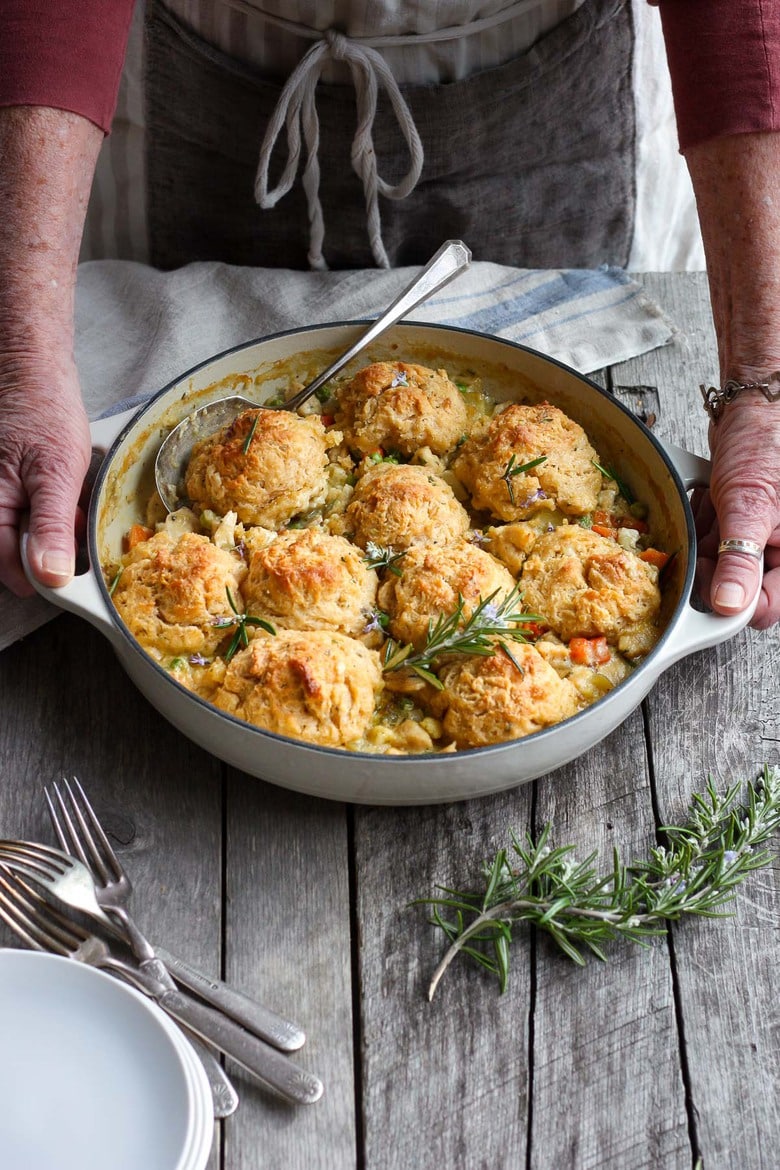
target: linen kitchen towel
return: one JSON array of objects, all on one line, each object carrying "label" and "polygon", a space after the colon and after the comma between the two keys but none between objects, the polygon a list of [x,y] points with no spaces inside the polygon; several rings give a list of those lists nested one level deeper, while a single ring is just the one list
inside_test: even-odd
[{"label": "linen kitchen towel", "polygon": [[[81,264],[77,280],[75,353],[87,410],[91,419],[144,401],[184,371],[229,347],[284,330],[322,323],[376,317],[414,277],[415,269],[308,272],[240,267],[211,262],[194,263],[167,273],[134,262],[105,260]],[[659,307],[622,269],[531,271],[477,261],[409,318],[485,332],[537,349],[586,374],[671,342],[675,330]],[[57,614],[57,609],[39,598],[20,600],[0,587],[0,650]]]}]

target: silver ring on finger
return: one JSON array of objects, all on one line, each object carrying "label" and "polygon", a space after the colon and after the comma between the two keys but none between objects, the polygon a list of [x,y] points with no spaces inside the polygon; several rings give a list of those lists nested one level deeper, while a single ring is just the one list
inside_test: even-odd
[{"label": "silver ring on finger", "polygon": [[736,552],[745,554],[758,560],[762,560],[764,553],[763,547],[759,543],[752,540],[740,538],[729,538],[720,541],[718,548],[718,555],[727,552]]}]

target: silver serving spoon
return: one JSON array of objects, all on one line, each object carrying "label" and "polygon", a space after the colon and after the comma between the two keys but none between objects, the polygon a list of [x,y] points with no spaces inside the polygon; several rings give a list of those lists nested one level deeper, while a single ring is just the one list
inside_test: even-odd
[{"label": "silver serving spoon", "polygon": [[[443,244],[414,280],[369,327],[348,350],[339,357],[309,384],[278,408],[294,412],[331,378],[381,334],[467,268],[471,258],[471,252],[463,242],[455,240]],[[212,402],[190,414],[170,432],[159,449],[155,463],[156,488],[168,513],[181,506],[180,484],[195,443],[226,425],[245,409],[262,405],[240,396],[234,396]]]}]

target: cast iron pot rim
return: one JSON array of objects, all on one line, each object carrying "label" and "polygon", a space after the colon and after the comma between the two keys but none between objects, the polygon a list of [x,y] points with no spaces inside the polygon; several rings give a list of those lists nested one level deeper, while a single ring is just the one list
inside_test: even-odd
[{"label": "cast iron pot rim", "polygon": [[[421,762],[446,761],[448,754],[431,752],[389,755],[319,745],[260,728],[219,709],[181,684],[140,646],[119,615],[103,578],[97,547],[97,501],[117,450],[130,431],[135,429],[154,404],[176,385],[214,362],[262,343],[301,333],[312,334],[329,329],[370,324],[372,319],[361,319],[290,328],[235,345],[209,357],[176,376],[140,406],[113,442],[99,469],[91,496],[88,525],[88,538],[90,561],[99,587],[117,628],[130,649],[180,693],[212,715],[216,714],[240,729],[313,754],[372,761],[376,767],[393,769],[415,767]],[[689,550],[695,549],[695,532],[692,512],[682,480],[660,441],[626,406],[589,378],[557,359],[525,345],[481,331],[427,322],[401,321],[398,325],[486,339],[529,354],[553,365],[582,381],[595,390],[643,432],[660,457],[673,480],[683,504]],[[565,726],[570,727],[592,715],[595,708],[603,708],[621,698],[620,693],[649,667],[678,624],[692,590],[696,558],[689,555],[686,576],[678,603],[664,633],[647,658],[606,696],[567,719],[528,736],[456,752],[457,759],[490,755],[520,748],[527,739],[539,742]]]}]

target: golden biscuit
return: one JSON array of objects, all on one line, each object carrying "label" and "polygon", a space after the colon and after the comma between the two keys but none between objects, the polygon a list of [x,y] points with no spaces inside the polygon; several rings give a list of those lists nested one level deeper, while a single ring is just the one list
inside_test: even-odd
[{"label": "golden biscuit", "polygon": [[573,637],[605,636],[610,641],[619,645],[623,638],[633,639],[641,629],[655,631],[660,609],[660,591],[658,585],[658,570],[609,538],[577,525],[566,525],[540,537],[524,564],[521,578],[525,606],[540,613],[551,628],[566,643]]},{"label": "golden biscuit", "polygon": [[448,544],[469,529],[469,516],[443,479],[421,467],[410,465],[379,464],[367,471],[358,481],[345,515],[357,544],[365,548],[369,542],[399,551],[418,544]]},{"label": "golden biscuit", "polygon": [[418,546],[411,548],[398,563],[400,576],[389,574],[379,593],[379,607],[390,615],[389,631],[397,641],[414,644],[419,650],[425,642],[429,624],[441,616],[453,613],[462,597],[464,620],[468,620],[477,604],[496,593],[494,604],[499,605],[515,586],[515,581],[507,569],[488,553],[465,540],[449,545]]},{"label": "golden biscuit", "polygon": [[331,629],[355,636],[363,632],[368,615],[375,605],[378,577],[359,550],[347,539],[312,529],[282,532],[270,545],[253,553],[242,591],[248,613],[283,627],[304,630]]},{"label": "golden biscuit", "polygon": [[367,456],[379,448],[409,456],[425,446],[439,456],[453,449],[467,430],[468,416],[462,395],[443,370],[435,371],[426,367],[399,361],[375,363],[359,371],[352,380],[339,390],[336,423],[342,430],[349,447]]},{"label": "golden biscuit", "polygon": [[210,509],[220,515],[233,510],[241,523],[275,529],[282,528],[294,517],[316,507],[325,499],[328,488],[328,450],[340,442],[340,433],[326,431],[319,415],[299,416],[287,411],[258,408],[244,411],[229,425],[195,445],[185,476],[186,492],[191,502],[201,510]]},{"label": "golden biscuit", "polygon": [[335,632],[279,630],[275,636],[263,634],[256,636],[247,648],[237,654],[227,668],[224,683],[214,699],[216,706],[241,719],[272,732],[326,746],[339,747],[359,738],[371,720],[382,681],[379,655],[356,640]]},{"label": "golden biscuit", "polygon": [[247,568],[237,554],[217,547],[204,535],[185,533],[174,542],[166,532],[162,532],[140,543],[123,558],[123,567],[113,594],[113,600],[119,613],[135,637],[147,648],[161,654],[179,655],[188,654],[213,655],[226,636],[226,628],[215,623],[234,616],[226,593],[229,588],[235,602],[240,600],[239,588]]},{"label": "golden biscuit", "polygon": [[461,749],[479,747],[525,736],[561,721],[576,713],[581,704],[574,688],[568,680],[562,679],[531,644],[507,643],[512,659],[500,649],[491,657],[470,658],[445,668],[440,676],[445,688],[440,703],[446,706],[443,717],[444,733]]},{"label": "golden biscuit", "polygon": [[[581,516],[596,508],[603,475],[593,463],[598,458],[583,429],[558,408],[542,402],[539,406],[513,404],[495,415],[485,433],[469,439],[453,462],[452,469],[470,493],[473,506],[505,521],[525,520],[541,511],[558,509],[566,515]],[[511,471],[535,463],[526,471],[513,475]]]}]

